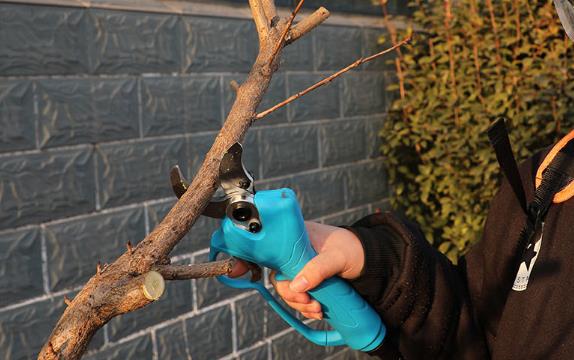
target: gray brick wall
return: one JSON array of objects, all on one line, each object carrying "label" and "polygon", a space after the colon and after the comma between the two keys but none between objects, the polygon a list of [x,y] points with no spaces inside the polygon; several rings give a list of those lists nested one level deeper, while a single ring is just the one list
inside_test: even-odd
[{"label": "gray brick wall", "polygon": [[[95,271],[97,261],[111,261],[122,252],[127,241],[137,243],[161,220],[175,201],[168,184],[168,168],[178,162],[189,178],[198,168],[234,99],[229,80],[243,80],[257,52],[255,28],[249,19],[174,13],[98,8],[107,1],[92,1],[90,8],[0,3],[0,359],[33,359],[64,309],[63,296],[72,297]],[[287,186],[297,190],[306,218],[331,224],[347,224],[385,205],[388,194],[376,133],[382,124],[391,96],[383,90],[392,73],[382,61],[366,66],[255,124],[246,138],[247,164],[257,177],[259,189]],[[213,279],[169,283],[165,297],[146,308],[111,321],[94,337],[86,359],[360,359],[363,355],[340,348],[320,348],[309,343],[286,326],[257,294],[226,288]],[[376,38],[382,29],[327,24],[289,48],[261,108],[270,106],[358,57],[377,50]],[[218,222],[203,217],[172,253],[177,263],[206,262],[209,237]],[[335,9],[364,12],[370,6],[366,0],[350,2]],[[316,1],[311,5],[336,3]]]}]

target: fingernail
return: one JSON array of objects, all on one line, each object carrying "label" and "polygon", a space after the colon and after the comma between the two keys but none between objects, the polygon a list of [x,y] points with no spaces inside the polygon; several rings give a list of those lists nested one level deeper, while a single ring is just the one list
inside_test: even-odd
[{"label": "fingernail", "polygon": [[307,280],[304,276],[299,276],[301,277],[296,277],[290,284],[289,288],[293,291],[298,292],[303,292],[307,289],[309,284]]},{"label": "fingernail", "polygon": [[322,309],[320,304],[317,301],[313,300],[312,302],[312,306],[314,311],[312,312],[320,313]]}]

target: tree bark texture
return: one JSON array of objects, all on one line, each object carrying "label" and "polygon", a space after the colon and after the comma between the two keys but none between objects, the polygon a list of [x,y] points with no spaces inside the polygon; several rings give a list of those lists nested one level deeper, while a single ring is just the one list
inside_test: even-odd
[{"label": "tree bark texture", "polygon": [[[38,359],[79,359],[85,351],[94,333],[114,317],[144,307],[151,302],[144,294],[142,288],[146,273],[156,270],[166,278],[177,279],[183,270],[192,270],[168,266],[170,253],[176,245],[191,228],[210,200],[218,186],[219,164],[225,152],[235,143],[241,141],[255,118],[257,108],[270,83],[273,74],[277,69],[281,53],[285,40],[282,34],[287,31],[289,20],[277,18],[274,0],[248,0],[259,36],[259,53],[245,82],[238,87],[234,104],[225,122],[188,190],[173,207],[159,225],[143,240],[135,247],[128,246],[125,253],[112,263],[103,267],[99,267],[95,274],[69,304],[39,354]],[[229,264],[224,264],[223,269],[220,262],[204,264],[201,270],[204,276],[218,275],[230,270]],[[309,31],[327,18],[322,10],[323,16],[316,17],[314,26],[307,21],[305,30]],[[300,30],[295,37],[300,38],[304,34]]]}]

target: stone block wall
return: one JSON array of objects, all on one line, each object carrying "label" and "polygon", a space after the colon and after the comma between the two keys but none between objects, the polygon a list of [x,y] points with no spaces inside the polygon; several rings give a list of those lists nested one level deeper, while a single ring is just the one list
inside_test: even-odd
[{"label": "stone block wall", "polygon": [[[57,6],[20,1],[0,4],[0,359],[33,359],[64,309],[63,296],[72,297],[95,272],[97,262],[109,262],[125,251],[125,242],[138,243],[163,217],[175,201],[169,186],[168,169],[178,163],[189,177],[195,173],[234,100],[229,81],[244,79],[257,52],[257,38],[253,22],[239,13],[238,17],[173,10],[153,1],[121,2],[60,0]],[[381,60],[348,75],[254,125],[245,141],[247,165],[258,179],[257,188],[292,187],[299,195],[306,218],[331,224],[347,224],[385,205],[388,194],[376,135],[392,96],[383,90],[392,77],[392,67]],[[169,283],[164,298],[142,310],[115,319],[94,337],[86,359],[350,359],[362,356],[342,348],[322,348],[310,344],[286,326],[255,293],[227,289],[211,279]],[[365,15],[365,26],[328,23],[286,50],[279,70],[261,107],[270,106],[362,56],[380,49],[375,40],[384,31]],[[203,217],[173,252],[177,263],[196,263],[206,261],[210,235],[218,222]]]}]

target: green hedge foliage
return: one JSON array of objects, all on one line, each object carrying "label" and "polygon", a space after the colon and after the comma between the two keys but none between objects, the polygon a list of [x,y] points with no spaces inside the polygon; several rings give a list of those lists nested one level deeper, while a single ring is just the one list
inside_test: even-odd
[{"label": "green hedge foliage", "polygon": [[574,45],[565,35],[551,1],[505,0],[496,1],[458,0],[454,1],[418,1],[412,4],[414,8],[413,23],[420,27],[411,46],[402,49],[400,63],[405,93],[403,98],[399,97],[400,79],[388,89],[397,94],[381,133],[383,140],[382,150],[387,159],[388,173],[393,190],[392,205],[420,224],[430,242],[454,261],[480,238],[490,201],[497,191],[501,176],[494,154],[489,145],[486,130],[494,119],[503,116],[510,120],[512,142],[518,160],[523,160],[559,139],[573,127],[572,107],[574,98]]}]

